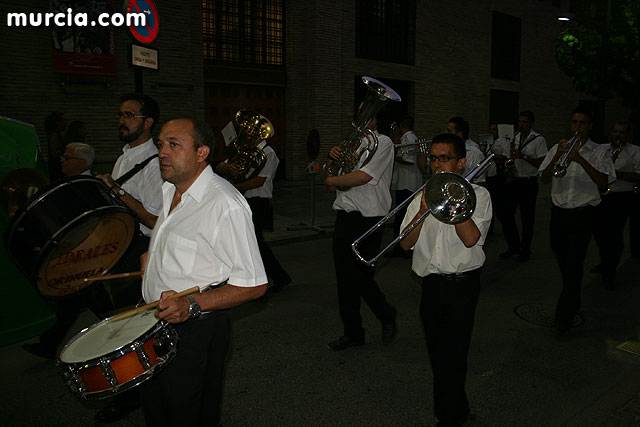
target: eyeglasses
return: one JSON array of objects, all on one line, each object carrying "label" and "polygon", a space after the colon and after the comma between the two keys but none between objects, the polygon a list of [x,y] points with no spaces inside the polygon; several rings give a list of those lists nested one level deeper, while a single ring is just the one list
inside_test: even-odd
[{"label": "eyeglasses", "polygon": [[445,155],[447,154],[443,154],[439,155],[429,155],[428,157],[430,161],[430,162],[434,162],[437,160],[442,163],[446,163],[453,159],[457,159],[460,157]]},{"label": "eyeglasses", "polygon": [[66,155],[62,155],[58,158],[60,158],[60,160],[67,160],[76,159],[80,159],[82,158],[68,156]]},{"label": "eyeglasses", "polygon": [[118,111],[116,114],[116,118],[121,119],[123,116],[128,119],[139,118],[145,118],[149,116],[142,115],[138,115],[134,113],[130,112],[124,112]]}]

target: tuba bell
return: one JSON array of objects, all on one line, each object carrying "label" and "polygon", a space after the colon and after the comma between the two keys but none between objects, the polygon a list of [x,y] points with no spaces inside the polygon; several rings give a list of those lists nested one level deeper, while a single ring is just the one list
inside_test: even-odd
[{"label": "tuba bell", "polygon": [[[364,159],[361,166],[366,165],[371,159],[377,149],[378,140],[374,132],[368,129],[368,125],[375,116],[389,100],[397,101],[401,101],[401,97],[391,88],[379,81],[367,76],[363,76],[362,80],[367,85],[368,89],[366,96],[359,109],[356,118],[352,123],[352,127],[347,137],[341,145],[342,151],[339,159],[332,162],[328,167],[328,173],[335,176],[347,174],[353,170],[364,155]],[[361,147],[364,141],[366,141],[366,145]]]},{"label": "tuba bell", "polygon": [[219,174],[232,183],[238,183],[254,177],[261,171],[266,162],[266,155],[263,150],[257,147],[259,141],[271,138],[274,134],[274,128],[270,121],[265,117],[253,110],[242,109],[236,112],[235,118],[236,122],[240,128],[238,135],[230,144],[226,163],[234,168],[222,168],[218,169]]}]

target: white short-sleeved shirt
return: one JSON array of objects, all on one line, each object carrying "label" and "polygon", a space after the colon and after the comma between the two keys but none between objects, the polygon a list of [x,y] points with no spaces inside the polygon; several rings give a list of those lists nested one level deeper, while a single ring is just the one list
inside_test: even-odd
[{"label": "white short-sleeved shirt", "polygon": [[[419,188],[422,183],[422,175],[418,166],[417,158],[418,154],[417,146],[407,147],[404,149],[397,149],[403,153],[401,157],[403,161],[413,163],[411,164],[402,164],[394,161],[393,172],[393,177],[391,187],[392,190],[409,190],[413,192]],[[408,131],[401,136],[400,144],[415,143],[419,140],[413,131]]]},{"label": "white short-sleeved shirt", "polygon": [[[492,207],[489,193],[486,188],[472,184],[476,197],[476,206],[471,218],[479,229],[481,235],[477,243],[470,248],[465,247],[455,231],[455,225],[446,224],[437,220],[431,213],[425,218],[417,241],[414,247],[412,269],[417,275],[424,277],[430,274],[438,273],[443,274],[460,273],[476,269],[484,265],[485,257],[483,249],[484,242],[490,225],[492,214]],[[422,193],[416,195],[408,207],[401,227],[402,231],[410,224],[420,208]]]},{"label": "white short-sleeved shirt", "polygon": [[[561,208],[570,209],[586,206],[597,206],[601,201],[599,189],[583,168],[575,162],[570,162],[566,171],[566,175],[560,178],[552,177],[552,184],[551,197],[554,205]],[[607,175],[609,184],[616,180],[614,166],[607,145],[598,145],[589,139],[579,150],[579,154],[592,166],[597,170]],[[539,175],[550,164],[558,148],[558,143],[549,150],[539,169]]]},{"label": "white short-sleeved shirt", "polygon": [[[532,129],[527,137],[523,142],[521,139],[521,134],[516,135],[515,142],[515,147],[517,148],[525,155],[537,159],[547,155],[548,151],[546,140],[543,136],[533,130]],[[532,165],[524,159],[515,159],[515,176],[520,178],[529,177],[536,177],[538,173],[538,168]],[[525,142],[527,143],[524,148],[520,148]],[[507,157],[510,157],[510,149],[507,153]]]},{"label": "white short-sleeved shirt", "polygon": [[[464,177],[470,172],[480,163],[486,158],[480,149],[477,143],[470,139],[465,140],[466,156],[466,163],[460,174]],[[474,178],[473,182],[480,183],[484,183],[486,179],[486,170]]]},{"label": "white short-sleeved shirt", "polygon": [[[161,175],[158,157],[146,164],[145,168],[138,172],[121,186],[127,193],[140,202],[148,212],[154,215],[158,215],[162,206],[162,189],[163,181]],[[135,165],[140,163],[158,152],[157,148],[152,138],[142,144],[132,148],[127,144],[122,148],[123,154],[117,159],[112,172],[112,176],[114,181],[132,169]],[[140,223],[140,228],[145,236],[151,236],[151,229]]]},{"label": "white short-sleeved shirt", "polygon": [[183,195],[178,205],[169,213],[171,202],[175,193],[175,186],[167,181],[163,186],[163,207],[153,231],[142,288],[145,301],[151,302],[159,299],[162,292],[168,290],[180,292],[197,285],[202,289],[219,284],[228,279],[229,284],[242,287],[253,287],[268,283],[258,247],[249,207],[245,199],[230,183],[207,167]]},{"label": "white short-sleeved shirt", "polygon": [[[508,140],[504,138],[497,138],[491,146],[491,153],[498,155],[504,155],[508,157],[510,150],[510,144]],[[493,160],[487,167],[487,176],[492,177],[497,175],[497,169],[496,165]]]},{"label": "white short-sleeved shirt", "polygon": [[259,187],[247,190],[244,194],[245,198],[258,197],[267,198],[271,199],[273,194],[273,180],[275,176],[277,168],[279,164],[279,160],[274,150],[263,140],[259,143],[257,147],[263,150],[266,156],[266,162],[264,166],[257,176],[266,178],[263,185]]},{"label": "white short-sleeved shirt", "polygon": [[[358,211],[365,217],[383,216],[388,213],[392,202],[390,191],[394,158],[394,151],[393,144],[390,138],[375,131],[379,141],[377,149],[371,160],[365,166],[361,166],[365,156],[361,157],[355,170],[361,170],[373,178],[368,183],[342,191],[338,190],[333,206],[333,210],[343,210],[349,212]],[[366,141],[362,141],[360,148],[366,145]]]},{"label": "white short-sleeved shirt", "polygon": [[[618,155],[615,162],[615,171],[640,173],[640,147],[629,143],[625,143],[621,151]],[[614,192],[625,192],[634,191],[635,183],[622,179],[618,178],[615,182],[610,185],[611,191]],[[607,144],[609,155],[611,155],[612,148],[611,144]]]}]

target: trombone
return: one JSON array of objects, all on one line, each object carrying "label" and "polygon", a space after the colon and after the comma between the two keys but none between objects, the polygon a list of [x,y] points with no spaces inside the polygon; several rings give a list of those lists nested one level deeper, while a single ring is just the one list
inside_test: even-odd
[{"label": "trombone", "polygon": [[[476,197],[470,181],[483,171],[496,154],[492,153],[467,174],[463,177],[457,174],[449,172],[438,173],[426,182],[408,198],[352,243],[351,247],[357,259],[368,266],[372,266],[390,249],[402,240],[430,214],[440,221],[449,224],[457,224],[465,221],[470,218],[475,209]],[[363,257],[358,250],[358,246],[361,241],[384,225],[388,219],[413,200],[415,196],[424,190],[429,209],[404,229],[400,234],[375,256],[368,260]]]},{"label": "trombone", "polygon": [[573,151],[576,145],[580,142],[579,133],[576,131],[574,135],[566,143],[569,147],[568,149],[556,163],[553,167],[553,171],[552,173],[554,177],[559,178],[564,177],[567,171],[568,166],[570,162],[568,158]]}]

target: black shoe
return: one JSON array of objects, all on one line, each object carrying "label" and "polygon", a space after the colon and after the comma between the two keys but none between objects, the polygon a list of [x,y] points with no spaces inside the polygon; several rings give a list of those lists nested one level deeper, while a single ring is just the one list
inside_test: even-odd
[{"label": "black shoe", "polygon": [[519,262],[525,262],[529,260],[530,258],[530,252],[522,252],[516,257],[516,261]]},{"label": "black shoe", "polygon": [[394,308],[393,322],[387,323],[382,323],[382,339],[383,343],[388,344],[393,342],[397,334],[397,309]]},{"label": "black shoe", "polygon": [[124,404],[122,399],[114,399],[103,409],[97,412],[94,416],[94,421],[97,423],[112,423],[122,419],[135,410],[140,407],[139,403],[137,404],[128,403]]},{"label": "black shoe", "polygon": [[346,336],[341,336],[338,340],[328,343],[328,348],[333,351],[339,351],[344,350],[350,347],[359,346],[364,345],[364,337],[360,338],[353,338]]},{"label": "black shoe", "polygon": [[601,274],[602,272],[602,264],[598,264],[590,268],[590,272],[596,274]]},{"label": "black shoe", "polygon": [[32,354],[42,358],[50,359],[52,360],[56,358],[56,351],[46,347],[46,346],[39,342],[37,343],[26,343],[22,345],[22,349]]},{"label": "black shoe", "polygon": [[509,249],[508,250],[500,254],[499,257],[502,259],[507,259],[513,256],[513,255],[517,255],[519,252],[519,250]]}]

